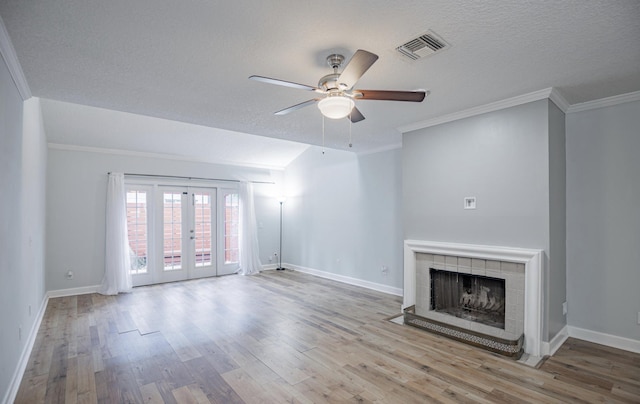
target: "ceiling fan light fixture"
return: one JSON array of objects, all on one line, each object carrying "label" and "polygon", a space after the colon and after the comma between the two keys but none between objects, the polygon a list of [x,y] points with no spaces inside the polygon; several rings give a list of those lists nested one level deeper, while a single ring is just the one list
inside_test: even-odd
[{"label": "ceiling fan light fixture", "polygon": [[334,96],[329,96],[323,99],[318,102],[318,107],[323,115],[328,118],[333,119],[341,119],[346,117],[349,115],[355,104],[352,98],[341,95]]}]

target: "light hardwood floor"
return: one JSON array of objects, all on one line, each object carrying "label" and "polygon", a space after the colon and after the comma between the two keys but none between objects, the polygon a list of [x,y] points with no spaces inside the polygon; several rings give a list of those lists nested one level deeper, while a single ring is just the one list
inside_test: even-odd
[{"label": "light hardwood floor", "polygon": [[537,370],[496,355],[407,326],[394,324],[385,319],[398,313],[401,301],[398,297],[290,271],[268,271],[253,277],[230,276],[139,288],[132,293],[110,298],[96,294],[50,299],[16,401],[20,403],[125,403],[156,402],[179,403],[265,403],[382,402],[386,403],[465,402],[640,402],[640,355],[571,339]]}]

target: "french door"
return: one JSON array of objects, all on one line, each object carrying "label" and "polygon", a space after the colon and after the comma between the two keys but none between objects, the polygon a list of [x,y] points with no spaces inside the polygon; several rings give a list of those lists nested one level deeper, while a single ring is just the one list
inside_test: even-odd
[{"label": "french door", "polygon": [[216,267],[217,205],[216,188],[179,187],[159,186],[158,192],[162,214],[157,218],[159,222],[157,227],[160,231],[161,248],[157,249],[159,267],[157,273],[157,282],[169,282],[217,275]]},{"label": "french door", "polygon": [[128,184],[127,189],[127,221],[134,286],[177,281],[236,273],[239,264],[238,233],[239,211],[237,190],[212,187],[195,187],[160,185]]}]

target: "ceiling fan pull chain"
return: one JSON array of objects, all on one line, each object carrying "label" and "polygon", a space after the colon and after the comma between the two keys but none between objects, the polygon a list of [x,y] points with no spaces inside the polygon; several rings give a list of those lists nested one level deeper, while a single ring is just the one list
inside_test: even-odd
[{"label": "ceiling fan pull chain", "polygon": [[323,156],[325,153],[325,149],[324,151],[325,145],[325,118],[323,114],[322,117],[322,152]]},{"label": "ceiling fan pull chain", "polygon": [[352,115],[352,109],[349,114],[349,146],[351,149],[352,145]]}]

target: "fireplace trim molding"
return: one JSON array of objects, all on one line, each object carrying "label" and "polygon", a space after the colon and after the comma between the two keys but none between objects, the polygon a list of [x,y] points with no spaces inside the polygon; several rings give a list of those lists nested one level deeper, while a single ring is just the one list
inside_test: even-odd
[{"label": "fireplace trim molding", "polygon": [[524,350],[527,354],[540,357],[543,351],[542,347],[543,343],[542,333],[543,329],[543,262],[544,250],[482,245],[451,243],[417,240],[404,240],[404,288],[402,310],[412,306],[416,304],[416,253],[423,253],[453,256],[460,256],[472,258],[521,263],[525,264],[525,298],[524,331],[525,339]]}]

